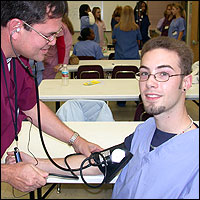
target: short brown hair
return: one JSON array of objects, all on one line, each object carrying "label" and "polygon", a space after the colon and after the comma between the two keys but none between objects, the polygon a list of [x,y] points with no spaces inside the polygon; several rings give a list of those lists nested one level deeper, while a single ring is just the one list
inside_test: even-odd
[{"label": "short brown hair", "polygon": [[144,54],[152,50],[160,48],[165,49],[170,51],[174,51],[178,55],[179,59],[179,66],[181,69],[181,73],[186,74],[184,75],[189,75],[192,71],[193,57],[193,53],[191,49],[184,41],[180,41],[173,38],[170,38],[166,36],[158,36],[147,41],[144,45],[141,52],[141,59],[143,58]]}]

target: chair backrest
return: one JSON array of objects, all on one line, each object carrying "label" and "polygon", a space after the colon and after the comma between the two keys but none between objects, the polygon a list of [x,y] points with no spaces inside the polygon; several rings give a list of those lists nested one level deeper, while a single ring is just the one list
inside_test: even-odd
[{"label": "chair backrest", "polygon": [[108,59],[109,60],[114,60],[115,59],[114,56],[115,58],[115,53],[110,53]]},{"label": "chair backrest", "polygon": [[102,79],[104,78],[104,74],[103,69],[101,65],[83,65],[79,66],[77,73],[77,78],[80,79],[97,79],[102,78]]},{"label": "chair backrest", "polygon": [[80,59],[78,60],[95,60],[95,57],[91,56],[76,56]]},{"label": "chair backrest", "polygon": [[114,119],[111,111],[109,107],[104,101],[100,100],[86,100],[78,99],[76,100],[69,100],[64,103],[58,110],[56,113],[56,114],[62,122],[63,121],[114,121]]},{"label": "chair backrest", "polygon": [[136,74],[139,70],[137,66],[132,66],[122,65],[118,66],[116,65],[113,69],[112,74],[112,78],[135,78],[135,72]]},{"label": "chair backrest", "polygon": [[144,121],[148,119],[149,117],[153,117],[154,116],[147,113],[146,112],[144,108],[143,102],[140,102],[137,107],[135,113],[134,117],[134,121]]}]

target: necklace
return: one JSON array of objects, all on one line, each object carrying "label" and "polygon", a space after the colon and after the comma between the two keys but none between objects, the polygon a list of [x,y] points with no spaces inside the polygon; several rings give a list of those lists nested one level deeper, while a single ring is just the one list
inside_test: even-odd
[{"label": "necklace", "polygon": [[[194,122],[192,118],[188,115],[189,118],[191,122],[183,131],[177,134],[178,135],[182,134],[183,133],[184,133],[191,128]],[[150,143],[150,147],[154,150],[156,147],[151,144]]]}]

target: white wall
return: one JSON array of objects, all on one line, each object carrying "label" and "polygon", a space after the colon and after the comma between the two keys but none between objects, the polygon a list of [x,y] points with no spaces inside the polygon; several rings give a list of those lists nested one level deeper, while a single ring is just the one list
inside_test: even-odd
[{"label": "white wall", "polygon": [[100,7],[102,11],[101,16],[102,14],[102,19],[103,19],[106,25],[106,29],[107,31],[111,31],[111,26],[110,24],[113,12],[118,5],[121,6],[129,5],[133,7],[134,10],[137,1],[66,1],[68,2],[69,12],[69,17],[72,22],[75,31],[80,31],[80,26],[79,11],[79,7],[83,4],[88,4],[92,10],[93,7]]}]

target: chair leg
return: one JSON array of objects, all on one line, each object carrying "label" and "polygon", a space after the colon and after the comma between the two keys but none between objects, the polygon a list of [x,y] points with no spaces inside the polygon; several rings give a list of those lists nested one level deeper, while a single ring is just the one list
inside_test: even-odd
[{"label": "chair leg", "polygon": [[61,193],[61,183],[58,183],[57,186],[57,192],[58,194]]}]

